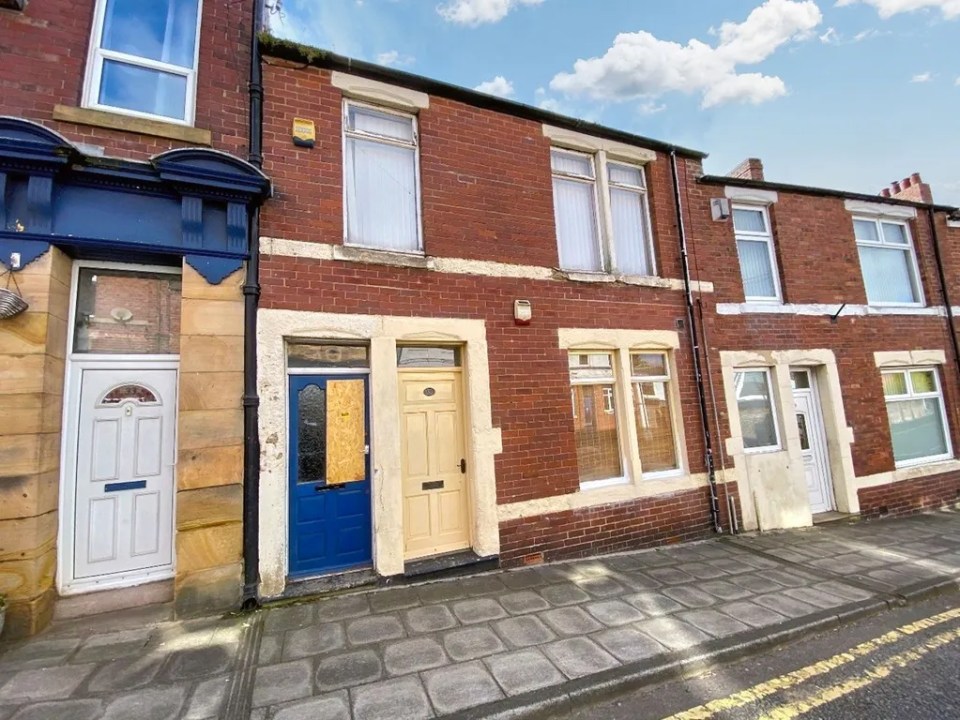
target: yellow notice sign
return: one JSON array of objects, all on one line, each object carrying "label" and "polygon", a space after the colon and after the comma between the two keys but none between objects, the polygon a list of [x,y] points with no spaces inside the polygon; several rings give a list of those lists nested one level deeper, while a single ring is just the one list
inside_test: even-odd
[{"label": "yellow notice sign", "polygon": [[330,485],[362,481],[366,478],[365,423],[365,397],[363,380],[327,380],[327,412],[326,435],[327,457],[326,482]]},{"label": "yellow notice sign", "polygon": [[293,121],[292,135],[294,144],[303,147],[314,147],[316,136],[315,123],[311,120],[300,118],[294,118]]}]

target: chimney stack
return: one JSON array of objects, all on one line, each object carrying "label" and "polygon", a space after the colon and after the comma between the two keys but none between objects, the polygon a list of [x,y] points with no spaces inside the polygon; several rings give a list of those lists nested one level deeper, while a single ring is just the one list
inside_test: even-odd
[{"label": "chimney stack", "polygon": [[727,174],[727,177],[742,179],[761,181],[765,180],[762,161],[758,158],[748,158]]},{"label": "chimney stack", "polygon": [[890,198],[910,201],[928,204],[933,204],[932,190],[928,184],[923,182],[919,173],[913,173],[908,177],[901,180],[892,182],[890,186],[881,190],[880,195],[885,198]]}]

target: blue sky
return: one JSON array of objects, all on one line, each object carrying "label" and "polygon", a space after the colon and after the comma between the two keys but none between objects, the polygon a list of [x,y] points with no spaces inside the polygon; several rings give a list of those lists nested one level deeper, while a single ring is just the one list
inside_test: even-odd
[{"label": "blue sky", "polygon": [[937,203],[960,204],[960,0],[544,0],[282,0],[283,14],[270,20],[274,34],[357,58],[380,63],[644,135],[707,151],[706,172],[723,174],[749,155],[762,158],[768,179],[877,194],[888,183],[918,171],[932,186]]}]

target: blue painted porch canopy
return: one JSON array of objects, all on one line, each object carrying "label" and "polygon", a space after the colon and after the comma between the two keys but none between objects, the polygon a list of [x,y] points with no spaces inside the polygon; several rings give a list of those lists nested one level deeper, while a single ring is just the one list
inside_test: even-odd
[{"label": "blue painted porch canopy", "polygon": [[272,191],[269,179],[256,167],[224,152],[202,148],[175,149],[158,155],[145,162],[86,156],[63,136],[29,120],[0,116],[0,263],[9,267],[12,253],[20,253],[22,266],[29,264],[54,244],[82,254],[136,262],[146,256],[179,255],[214,285],[241,267],[248,255],[248,211],[260,205]]}]

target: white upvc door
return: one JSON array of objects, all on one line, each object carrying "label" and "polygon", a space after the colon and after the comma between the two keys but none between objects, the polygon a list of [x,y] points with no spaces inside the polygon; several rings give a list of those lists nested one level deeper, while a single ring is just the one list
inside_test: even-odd
[{"label": "white upvc door", "polygon": [[794,389],[794,399],[805,475],[812,514],[828,512],[834,509],[831,487],[831,476],[824,428],[817,395],[814,386],[807,389]]},{"label": "white upvc door", "polygon": [[75,494],[73,525],[73,567],[65,586],[130,585],[155,576],[169,575],[173,566],[173,527],[177,376],[177,369],[117,368],[104,364],[92,367],[77,364],[72,378],[77,384],[75,466],[65,471],[73,475]]}]

